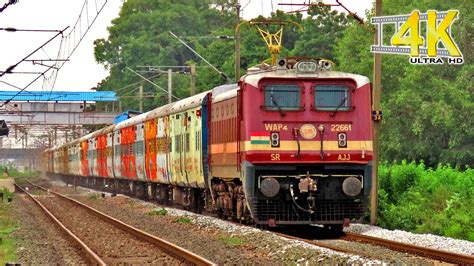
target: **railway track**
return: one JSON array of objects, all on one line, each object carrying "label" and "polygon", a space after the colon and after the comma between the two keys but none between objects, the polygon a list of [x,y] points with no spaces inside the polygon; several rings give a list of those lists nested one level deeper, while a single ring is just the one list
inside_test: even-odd
[{"label": "railway track", "polygon": [[[423,247],[375,237],[352,233],[344,233],[341,237],[342,240],[349,241],[363,242],[371,245],[375,245],[399,252],[411,254],[421,257],[437,260],[443,262],[464,265],[474,265],[474,256],[467,255]],[[341,247],[336,245],[324,243],[314,240],[307,239],[286,234],[275,232],[274,233],[282,237],[300,241],[310,244],[340,252],[363,256],[368,258],[383,259],[375,257],[373,254],[349,248]]]},{"label": "railway track", "polygon": [[[437,260],[442,262],[453,263],[463,265],[474,265],[474,257],[472,256],[449,252],[441,250],[437,250],[403,243],[374,237],[351,233],[344,233],[340,238],[340,239],[347,241],[368,243],[367,244],[379,246],[399,252],[411,254],[420,257]],[[272,232],[282,237],[290,239],[297,240],[310,244],[340,252],[362,256],[369,258],[371,258],[383,260],[385,258],[378,257],[371,253],[352,248],[348,248],[326,243],[320,241],[298,237],[278,232]]]},{"label": "railway track", "polygon": [[463,265],[474,265],[474,256],[465,255],[441,250],[437,250],[429,248],[417,246],[413,245],[390,240],[369,236],[359,234],[349,233],[345,233],[342,238],[342,239],[350,241],[355,241],[367,243],[382,246],[392,250],[404,252],[445,262]]},{"label": "railway track", "polygon": [[94,209],[75,200],[27,181],[31,187],[38,190],[39,195],[35,196],[30,193],[17,184],[16,187],[27,195],[61,228],[80,246],[87,256],[91,263],[100,265],[115,264],[166,264],[205,265],[214,265],[214,263],[204,258],[171,243],[133,227]]},{"label": "railway track", "polygon": [[[354,242],[360,242],[378,246],[398,252],[410,254],[420,257],[436,260],[443,262],[461,265],[474,265],[474,256],[467,255],[440,250],[433,249],[404,243],[375,237],[352,233],[345,232],[339,237],[335,237],[342,240]],[[316,240],[300,237],[279,232],[271,231],[275,234],[284,238],[296,240],[323,248],[324,248],[339,252],[356,255],[363,256],[367,258],[378,259],[383,261],[386,257],[381,257],[368,252],[326,243]],[[236,224],[238,223],[232,222],[230,222]]]}]

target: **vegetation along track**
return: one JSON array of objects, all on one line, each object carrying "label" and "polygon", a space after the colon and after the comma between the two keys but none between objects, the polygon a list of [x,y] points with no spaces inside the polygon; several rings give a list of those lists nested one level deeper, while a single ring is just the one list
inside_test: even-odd
[{"label": "vegetation along track", "polygon": [[[212,265],[213,263],[189,251],[128,225],[120,221],[66,196],[53,192],[29,182],[32,187],[38,189],[39,196],[34,196],[17,185],[18,188],[23,191],[29,196],[82,247],[87,254],[92,263],[101,265],[110,264],[161,264]],[[62,224],[68,224],[68,228]],[[47,190],[47,194],[43,193]]]}]

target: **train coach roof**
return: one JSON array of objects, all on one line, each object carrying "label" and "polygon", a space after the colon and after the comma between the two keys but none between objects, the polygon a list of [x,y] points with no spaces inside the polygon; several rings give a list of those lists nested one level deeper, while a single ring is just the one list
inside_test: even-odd
[{"label": "train coach roof", "polygon": [[81,141],[86,141],[92,138],[92,137],[94,133],[95,132],[92,132],[78,139]]},{"label": "train coach roof", "polygon": [[239,88],[237,83],[233,83],[231,84],[224,84],[213,88],[212,92],[213,96],[214,97],[215,97],[223,93],[227,92],[231,90],[237,89]]},{"label": "train coach roof", "polygon": [[154,109],[147,113],[145,120],[150,120],[155,118],[160,117],[167,115],[169,110],[174,104],[175,103],[171,103],[164,105]]},{"label": "train coach roof", "polygon": [[173,114],[176,113],[196,107],[201,105],[203,100],[207,95],[210,91],[206,91],[196,95],[183,99],[175,103],[169,110],[169,114]]},{"label": "train coach roof", "polygon": [[143,123],[146,119],[150,112],[151,111],[144,113],[143,113],[139,115],[120,122],[115,126],[114,131],[117,130],[131,126],[141,123]]},{"label": "train coach roof", "polygon": [[215,103],[223,101],[237,96],[238,87],[235,87],[234,89],[221,93],[216,96],[213,95],[213,98],[212,102]]},{"label": "train coach roof", "polygon": [[359,88],[371,82],[366,76],[350,73],[335,71],[320,71],[310,74],[306,73],[302,74],[300,73],[296,73],[296,69],[290,69],[286,70],[276,70],[262,71],[253,73],[249,73],[242,77],[242,81],[251,85],[257,87],[260,80],[264,78],[310,78],[333,79],[351,79],[355,81],[358,89]]},{"label": "train coach roof", "polygon": [[67,146],[74,145],[80,143],[80,139],[78,138],[79,139],[75,139],[67,143],[65,143],[65,145],[69,145]]}]

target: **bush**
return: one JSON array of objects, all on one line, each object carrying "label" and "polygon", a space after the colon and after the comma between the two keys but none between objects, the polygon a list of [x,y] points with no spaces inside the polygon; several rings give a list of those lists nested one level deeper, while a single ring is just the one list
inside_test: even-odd
[{"label": "bush", "polygon": [[474,241],[474,212],[470,211],[474,203],[474,170],[469,168],[463,171],[457,168],[453,168],[448,165],[439,165],[434,169],[428,168],[422,163],[417,164],[413,162],[409,163],[403,161],[399,164],[382,163],[380,167],[379,210],[379,224],[383,227],[391,229],[400,229],[420,233],[430,233]]},{"label": "bush", "polygon": [[147,213],[150,216],[165,216],[169,213],[168,212],[165,208],[161,208],[161,209],[158,210],[158,209],[153,210]]}]

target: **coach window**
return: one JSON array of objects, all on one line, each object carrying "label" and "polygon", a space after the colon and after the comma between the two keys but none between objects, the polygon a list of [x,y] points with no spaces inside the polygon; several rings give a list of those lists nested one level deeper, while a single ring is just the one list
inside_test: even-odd
[{"label": "coach window", "polygon": [[348,86],[344,85],[317,85],[313,88],[315,93],[313,93],[316,110],[325,110],[332,111],[330,110],[346,111],[350,110],[350,91]]},{"label": "coach window", "polygon": [[265,97],[264,105],[264,109],[269,110],[275,111],[288,110],[302,110],[301,101],[301,91],[300,87],[296,85],[284,84],[270,84],[264,86],[264,99]]}]

